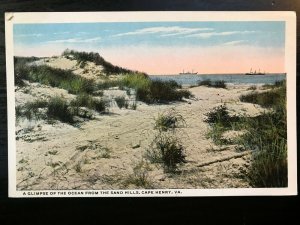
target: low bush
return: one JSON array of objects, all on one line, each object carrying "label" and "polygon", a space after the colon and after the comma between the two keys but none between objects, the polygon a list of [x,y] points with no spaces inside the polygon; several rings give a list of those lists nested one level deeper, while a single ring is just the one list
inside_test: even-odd
[{"label": "low bush", "polygon": [[117,104],[120,109],[122,108],[126,108],[127,110],[128,106],[128,103],[124,96],[120,96],[122,97],[116,97],[115,100]]},{"label": "low bush", "polygon": [[155,138],[151,147],[146,153],[146,157],[153,163],[162,163],[164,168],[166,172],[174,172],[178,169],[178,165],[179,165],[186,162],[185,157],[186,157],[184,153],[184,147],[180,144],[178,139],[175,137],[166,133],[164,133],[160,132]]},{"label": "low bush", "polygon": [[241,96],[241,100],[248,102],[259,104],[264,107],[270,107],[270,111],[261,114],[255,117],[236,118],[232,120],[228,114],[226,107],[222,106],[217,107],[211,112],[207,114],[206,122],[210,123],[213,129],[209,132],[209,136],[213,139],[216,144],[232,144],[222,138],[223,132],[234,127],[245,130],[245,131],[239,138],[236,144],[240,145],[244,149],[253,150],[252,162],[248,170],[247,174],[250,184],[254,187],[287,187],[288,182],[287,147],[287,130],[286,91],[285,82],[281,82],[279,87],[277,87],[267,92],[257,93],[252,93],[247,95]]},{"label": "low bush", "polygon": [[160,115],[155,119],[155,129],[157,129],[160,131],[174,130],[175,128],[182,127],[186,125],[185,121],[181,114],[180,114],[173,109],[170,110]]},{"label": "low bush", "polygon": [[77,96],[75,100],[71,101],[71,106],[76,107],[86,107],[90,109],[92,109],[96,111],[101,112],[105,111],[106,107],[107,107],[107,103],[103,100],[96,99],[91,96],[92,95],[85,94],[81,94]]},{"label": "low bush", "polygon": [[24,117],[28,119],[28,120],[35,119],[41,119],[45,117],[43,113],[39,110],[48,106],[48,102],[44,100],[37,100],[35,101],[25,103],[23,106],[17,106],[16,109],[16,119],[19,119],[20,117]]},{"label": "low bush", "polygon": [[124,181],[125,187],[126,187],[131,184],[132,184],[138,187],[147,188],[145,189],[153,188],[153,184],[149,177],[149,171],[151,170],[150,165],[145,161],[143,160],[137,164],[133,169],[133,174],[129,175],[129,177]]},{"label": "low bush", "polygon": [[222,88],[226,88],[226,84],[225,81],[221,80],[212,81],[209,79],[205,79],[207,80],[203,80],[198,82],[198,86],[205,86],[209,87]]},{"label": "low bush", "polygon": [[55,119],[59,120],[63,122],[71,123],[74,122],[72,113],[71,112],[67,103],[63,98],[57,96],[52,98],[51,98],[48,103],[47,114],[48,118],[51,119]]},{"label": "low bush", "polygon": [[87,79],[77,75],[70,71],[51,67],[45,65],[37,66],[34,65],[30,66],[25,64],[15,63],[16,84],[20,84],[22,81],[22,79],[28,80],[32,82],[38,82],[47,85],[64,89],[73,94],[86,93],[92,93],[95,89],[93,80]]},{"label": "low bush", "polygon": [[270,91],[258,93],[259,92],[255,92],[240,96],[240,101],[245,102],[253,103],[254,104],[258,104],[262,106],[263,107],[274,107],[274,106],[282,104],[283,101],[285,101],[285,95],[286,89],[284,88],[278,88],[280,89],[275,89]]}]

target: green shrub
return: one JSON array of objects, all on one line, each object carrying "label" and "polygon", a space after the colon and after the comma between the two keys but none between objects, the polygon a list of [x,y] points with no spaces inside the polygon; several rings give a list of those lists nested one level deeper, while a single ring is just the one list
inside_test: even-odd
[{"label": "green shrub", "polygon": [[47,114],[48,118],[51,119],[55,119],[59,120],[63,122],[71,123],[75,121],[73,121],[73,116],[69,108],[67,102],[62,98],[57,96],[52,98],[51,98],[48,103]]},{"label": "green shrub", "polygon": [[28,119],[28,120],[35,119],[39,119],[44,118],[44,117],[43,113],[39,111],[39,109],[46,108],[48,105],[47,101],[43,100],[36,100],[34,101],[25,103],[23,106],[17,106],[16,109],[16,118],[24,117]]},{"label": "green shrub", "polygon": [[179,165],[186,162],[185,157],[186,157],[184,153],[184,148],[179,142],[177,138],[171,135],[164,133],[160,132],[155,138],[152,146],[146,153],[146,157],[153,163],[162,163],[166,172],[174,172],[178,169],[178,165]]},{"label": "green shrub", "polygon": [[257,187],[287,187],[288,183],[287,147],[287,141],[282,139],[278,141],[275,140],[271,143],[264,143],[263,140],[260,140],[259,152],[253,153],[253,161],[248,173],[248,177],[252,186]]},{"label": "green shrub", "polygon": [[255,117],[235,118],[230,117],[225,106],[220,106],[216,108],[211,112],[207,114],[206,122],[210,123],[213,129],[209,132],[208,136],[212,138],[216,144],[232,144],[230,141],[222,139],[222,135],[224,131],[232,129],[233,126],[246,131],[242,134],[236,144],[243,147],[243,149],[253,150],[252,162],[247,173],[250,184],[254,187],[286,187],[288,183],[287,176],[288,171],[287,160],[287,126],[286,103],[286,93],[285,82],[282,82],[279,87],[277,87],[267,92],[259,93],[252,93],[240,97],[244,101],[259,104],[265,107],[270,107],[270,111],[261,114]]},{"label": "green shrub", "polygon": [[117,66],[115,66],[108,62],[102,57],[98,54],[100,53],[90,52],[80,52],[72,50],[66,49],[62,54],[62,56],[69,57],[71,54],[74,58],[79,64],[83,68],[85,64],[87,61],[95,63],[96,65],[100,65],[103,66],[104,73],[108,74],[114,74],[129,73],[133,72],[133,71]]},{"label": "green shrub", "polygon": [[71,106],[78,107],[86,107],[90,109],[97,110],[95,111],[101,112],[105,111],[106,107],[107,107],[107,103],[103,100],[99,100],[94,98],[90,95],[86,94],[81,94],[77,96],[75,100],[71,101]]},{"label": "green shrub", "polygon": [[237,116],[231,116],[229,115],[227,107],[225,105],[221,105],[211,109],[213,110],[204,115],[207,117],[204,121],[205,122],[209,123],[210,125],[217,124],[221,125],[224,127],[232,127],[232,123],[238,123],[241,118]]},{"label": "green shrub", "polygon": [[126,188],[129,184],[133,184],[138,187],[147,188],[153,188],[153,185],[149,177],[149,172],[151,169],[149,165],[146,161],[143,160],[137,164],[133,169],[133,174],[129,175],[129,176],[125,181],[125,186]]},{"label": "green shrub", "polygon": [[174,130],[176,128],[186,126],[184,118],[177,112],[173,109],[170,110],[160,115],[155,119],[155,129],[157,129],[160,131]]},{"label": "green shrub", "polygon": [[209,87],[222,88],[226,88],[226,84],[225,81],[221,80],[212,81],[209,79],[205,79],[207,80],[203,80],[198,82],[198,86],[205,86]]},{"label": "green shrub", "polygon": [[198,84],[200,86],[211,86],[212,84],[211,80],[210,79],[206,79],[206,80],[199,81]]},{"label": "green shrub", "polygon": [[280,89],[275,89],[270,91],[258,93],[258,92],[251,93],[244,95],[240,96],[240,101],[245,102],[253,103],[254,104],[258,104],[264,107],[273,107],[277,105],[282,104],[282,101],[285,101],[285,95],[286,89],[284,88],[278,88]]},{"label": "green shrub", "polygon": [[115,100],[117,104],[120,109],[124,107],[125,108],[127,109],[128,107],[128,103],[124,96],[119,96],[121,97],[116,97]]},{"label": "green shrub", "polygon": [[94,81],[79,76],[68,70],[59,69],[50,67],[45,65],[37,66],[29,66],[25,65],[16,64],[16,82],[21,79],[26,79],[33,82],[38,82],[42,84],[49,85],[53,87],[56,87],[64,89],[73,94],[86,93],[92,93],[94,90]]}]

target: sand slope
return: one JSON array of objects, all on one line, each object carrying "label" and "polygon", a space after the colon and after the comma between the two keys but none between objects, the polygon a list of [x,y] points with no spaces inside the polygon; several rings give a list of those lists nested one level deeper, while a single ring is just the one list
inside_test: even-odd
[{"label": "sand slope", "polygon": [[[190,88],[191,92],[195,95],[194,99],[167,105],[147,105],[138,101],[137,110],[121,109],[113,106],[109,109],[110,113],[105,115],[97,115],[95,119],[83,122],[75,126],[58,122],[51,124],[44,122],[24,122],[19,127],[17,131],[17,190],[65,189],[96,189],[147,188],[226,188],[249,187],[248,183],[243,177],[243,173],[249,164],[250,154],[201,167],[197,167],[201,164],[239,154],[234,146],[216,146],[212,141],[206,137],[209,128],[208,124],[204,122],[205,116],[212,108],[221,104],[226,104],[232,114],[245,114],[253,116],[264,111],[259,106],[238,101],[239,95],[249,92],[246,86],[232,86],[227,89],[220,89],[204,87]],[[160,165],[150,164],[143,160],[145,153],[150,147],[154,137],[158,133],[154,129],[154,119],[161,113],[173,108],[182,115],[186,123],[186,127],[176,128],[176,134],[185,148],[187,162],[180,167],[180,173],[172,174],[164,172]],[[148,183],[141,187],[134,181],[142,172]],[[17,104],[26,95],[17,90]]]}]

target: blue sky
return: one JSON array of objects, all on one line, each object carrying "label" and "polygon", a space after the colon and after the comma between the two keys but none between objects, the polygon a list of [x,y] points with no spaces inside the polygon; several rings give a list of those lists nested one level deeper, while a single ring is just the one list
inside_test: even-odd
[{"label": "blue sky", "polygon": [[233,44],[261,46],[284,47],[284,32],[285,26],[284,22],[149,22],[147,23],[144,22],[140,23],[99,23],[45,24],[18,24],[14,25],[14,43],[18,45],[36,46],[53,43],[65,44],[67,46],[73,46],[73,45],[102,47],[117,46],[139,45],[160,46],[191,46],[196,45],[209,46]]},{"label": "blue sky", "polygon": [[[58,55],[66,48],[78,50],[91,51],[99,52],[104,58],[118,65],[131,68],[133,64],[123,58],[125,57],[140,63],[145,64],[151,55],[151,60],[161,60],[163,56],[168,57],[175,54],[177,58],[172,61],[180,61],[178,57],[189,57],[190,52],[195,52],[194,57],[204,57],[202,56],[196,56],[196,52],[205,52],[206,56],[222,52],[222,63],[224,63],[224,59],[233,57],[233,54],[239,60],[239,54],[244,57],[244,62],[249,61],[248,65],[239,70],[243,70],[250,66],[252,60],[256,58],[256,62],[259,57],[264,58],[274,55],[273,65],[284,59],[285,33],[285,22],[276,21],[248,22],[243,21],[239,22],[223,22],[142,22],[76,23],[36,24],[15,24],[13,28],[14,32],[14,54],[26,56],[45,56]],[[136,67],[131,69],[141,69],[147,72],[156,64],[149,65],[144,67]],[[180,60],[186,65],[178,65],[182,67],[187,67],[188,61]],[[197,69],[198,65],[195,65],[195,60],[190,59],[194,64],[190,66]],[[228,63],[227,71],[231,71],[228,66],[234,63]],[[272,63],[270,60],[267,67],[271,67]],[[249,51],[251,56],[245,57]],[[175,67],[174,71],[179,69]],[[212,70],[217,68],[206,69]]]}]

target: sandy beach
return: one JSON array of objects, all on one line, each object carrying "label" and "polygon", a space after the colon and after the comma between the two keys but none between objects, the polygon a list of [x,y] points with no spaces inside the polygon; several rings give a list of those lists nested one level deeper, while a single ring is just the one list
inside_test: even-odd
[{"label": "sandy beach", "polygon": [[[137,177],[136,167],[147,179],[148,188],[233,188],[250,187],[244,175],[250,162],[251,155],[246,152],[240,153],[234,145],[217,146],[207,136],[210,127],[205,121],[205,114],[218,105],[225,104],[232,115],[245,115],[254,116],[260,114],[263,110],[260,106],[248,103],[241,103],[238,96],[251,92],[248,85],[236,85],[223,89],[200,86],[189,89],[195,98],[168,104],[156,104],[148,105],[142,102],[137,102],[137,110],[120,108],[115,105],[110,105],[108,114],[97,114],[94,119],[82,122],[75,126],[57,121],[52,124],[42,121],[31,121],[25,120],[19,121],[16,129],[17,143],[17,190],[73,189],[133,189],[142,188],[132,182],[132,178]],[[176,128],[176,135],[184,147],[187,162],[180,166],[178,173],[165,173],[161,166],[147,162],[144,158],[146,152],[150,147],[157,132],[154,128],[156,119],[158,115],[173,109],[182,116],[187,126]],[[67,99],[75,98],[64,90],[46,87],[40,84],[30,84],[31,86],[16,90],[16,105],[21,104],[26,100],[59,93]],[[227,134],[227,138],[238,134],[232,132]],[[31,88],[35,85],[39,88]]]}]

